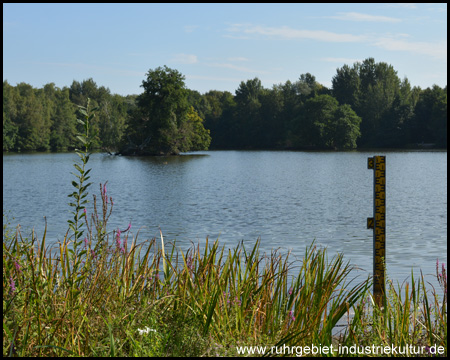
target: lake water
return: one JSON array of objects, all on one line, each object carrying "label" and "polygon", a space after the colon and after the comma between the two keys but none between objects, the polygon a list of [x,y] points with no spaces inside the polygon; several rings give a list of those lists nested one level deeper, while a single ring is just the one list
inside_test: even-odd
[{"label": "lake water", "polygon": [[[447,264],[447,152],[298,152],[276,151],[209,151],[182,155],[177,157],[119,157],[93,153],[87,167],[92,168],[90,194],[100,195],[98,184],[107,181],[107,193],[114,199],[114,210],[109,223],[109,229],[126,228],[131,220],[133,235],[140,229],[140,240],[159,236],[159,226],[167,240],[176,240],[179,247],[185,250],[193,243],[204,244],[207,236],[211,240],[220,239],[220,243],[233,248],[241,239],[250,246],[261,237],[261,252],[268,252],[279,247],[283,253],[292,250],[293,255],[301,256],[306,248],[314,239],[318,245],[328,248],[330,256],[342,251],[345,259],[358,266],[367,274],[372,272],[373,231],[366,228],[366,218],[373,216],[373,170],[367,169],[367,158],[374,155],[386,155],[386,257],[388,277],[401,282],[411,274],[411,269],[419,276],[419,268],[436,285],[431,276],[435,271],[436,259]],[[68,194],[72,192],[73,162],[80,160],[74,153],[42,154],[3,154],[3,208],[12,227],[20,223],[25,235],[34,227],[39,237],[43,234],[45,215],[48,223],[47,242],[64,238],[70,213]],[[91,213],[92,201],[87,208]]]}]

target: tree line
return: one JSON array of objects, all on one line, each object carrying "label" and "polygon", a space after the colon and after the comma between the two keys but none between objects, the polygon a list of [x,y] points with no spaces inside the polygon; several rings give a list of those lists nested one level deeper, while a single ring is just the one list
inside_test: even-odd
[{"label": "tree line", "polygon": [[309,73],[301,74],[296,82],[287,81],[265,89],[258,78],[241,82],[235,92],[211,90],[203,94],[187,88],[182,74],[166,66],[150,69],[142,83],[143,92],[139,95],[123,96],[111,93],[109,89],[96,84],[93,80],[73,81],[72,85],[61,89],[51,83],[38,90],[25,82],[12,86],[5,80],[3,84],[3,151],[61,151],[73,149],[78,131],[76,105],[85,106],[89,97],[93,106],[98,107],[97,115],[91,125],[95,135],[93,147],[105,151],[126,154],[176,154],[186,151],[213,149],[331,149],[380,148],[411,148],[424,145],[447,149],[447,89],[435,85],[426,89],[411,86],[407,78],[400,79],[391,64],[368,59],[338,68],[332,79],[332,87],[328,88],[317,82],[314,76]]}]

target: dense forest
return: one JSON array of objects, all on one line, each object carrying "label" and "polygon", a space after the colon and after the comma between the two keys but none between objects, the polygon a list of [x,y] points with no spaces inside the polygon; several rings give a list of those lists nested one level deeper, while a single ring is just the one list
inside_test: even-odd
[{"label": "dense forest", "polygon": [[91,126],[95,134],[94,147],[111,153],[130,154],[175,154],[186,151],[213,149],[340,149],[370,148],[413,148],[422,147],[447,148],[447,89],[435,85],[426,89],[411,86],[407,78],[400,79],[391,65],[369,58],[352,66],[345,65],[337,70],[330,89],[322,85],[310,73],[300,74],[298,81],[275,85],[265,89],[258,78],[242,81],[234,93],[212,90],[203,94],[187,88],[182,74],[165,66],[150,70],[142,82],[143,94],[123,96],[111,93],[109,89],[96,84],[93,79],[73,82],[70,87],[58,88],[51,82],[38,90],[25,82],[12,86],[5,80],[3,84],[3,151],[65,151],[75,148],[77,132],[77,105],[86,106],[88,97],[98,110]]}]

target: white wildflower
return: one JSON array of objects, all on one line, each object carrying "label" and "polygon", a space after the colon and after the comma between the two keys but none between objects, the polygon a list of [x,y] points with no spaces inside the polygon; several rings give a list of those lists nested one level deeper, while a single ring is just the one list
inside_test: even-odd
[{"label": "white wildflower", "polygon": [[138,329],[139,334],[141,335],[145,333],[147,334],[151,331],[156,333],[156,330],[152,329],[148,327],[143,328],[145,329]]}]

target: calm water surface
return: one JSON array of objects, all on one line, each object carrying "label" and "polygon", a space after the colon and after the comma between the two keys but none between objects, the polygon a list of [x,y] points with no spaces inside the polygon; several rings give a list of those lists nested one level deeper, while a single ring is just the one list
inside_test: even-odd
[{"label": "calm water surface", "polygon": [[[368,273],[372,273],[372,230],[366,229],[366,218],[373,215],[373,171],[367,169],[367,157],[375,155],[386,155],[387,198],[386,217],[387,245],[386,249],[388,277],[401,282],[410,275],[412,269],[434,275],[436,260],[447,263],[447,152],[289,152],[257,151],[212,151],[165,158],[144,157],[140,158],[110,156],[103,154],[92,154],[87,168],[92,168],[90,193],[99,195],[99,184],[108,181],[107,192],[114,200],[114,210],[109,223],[109,229],[126,228],[131,220],[134,235],[140,228],[139,239],[158,237],[160,226],[167,240],[175,240],[184,251],[194,242],[204,244],[207,236],[212,240],[219,238],[228,247],[233,247],[241,240],[251,245],[260,237],[262,252],[278,248],[285,252],[291,250],[294,255],[302,255],[306,246],[315,239],[317,244],[328,248],[330,255],[342,252],[346,259]],[[67,194],[72,193],[73,163],[79,159],[76,154],[15,154],[3,156],[3,208],[13,226],[20,223],[25,232],[33,228],[42,237],[46,215],[48,225],[48,240],[56,241],[64,237],[70,212]]]}]

